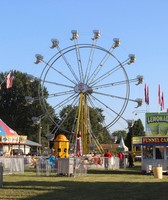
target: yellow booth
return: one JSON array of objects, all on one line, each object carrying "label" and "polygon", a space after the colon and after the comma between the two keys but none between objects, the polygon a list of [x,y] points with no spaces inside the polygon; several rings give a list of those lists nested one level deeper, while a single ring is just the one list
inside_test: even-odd
[{"label": "yellow booth", "polygon": [[68,153],[69,147],[69,141],[64,134],[59,134],[54,141],[54,154],[53,152],[54,156],[55,156],[59,158],[67,158],[69,157]]}]

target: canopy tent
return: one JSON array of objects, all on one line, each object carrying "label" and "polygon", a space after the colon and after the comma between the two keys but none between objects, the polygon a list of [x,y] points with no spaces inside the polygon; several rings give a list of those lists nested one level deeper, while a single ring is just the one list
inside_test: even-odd
[{"label": "canopy tent", "polygon": [[8,126],[0,119],[0,136],[18,136],[18,134]]},{"label": "canopy tent", "polygon": [[35,147],[37,152],[38,152],[38,148],[41,148],[42,145],[32,141],[28,140],[27,141],[27,136],[20,135],[19,136],[17,132],[12,129],[0,119],[0,151],[4,152],[5,157],[6,156],[9,156],[11,154],[12,150],[23,150],[24,154],[27,154],[27,150],[29,153],[30,149],[30,148]]},{"label": "canopy tent", "polygon": [[18,135],[17,132],[12,129],[0,119],[0,144],[25,144],[27,137],[27,136]]},{"label": "canopy tent", "polygon": [[120,143],[116,149],[117,151],[121,151],[124,152],[128,151],[128,147],[126,146],[125,145],[123,138],[122,136],[120,142]]},{"label": "canopy tent", "polygon": [[28,140],[27,139],[25,145],[30,146],[39,147],[43,146],[41,144]]}]

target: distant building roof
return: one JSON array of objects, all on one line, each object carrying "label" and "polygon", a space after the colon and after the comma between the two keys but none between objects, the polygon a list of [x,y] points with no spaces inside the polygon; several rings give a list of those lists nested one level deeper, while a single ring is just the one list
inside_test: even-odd
[{"label": "distant building roof", "polygon": [[110,150],[110,149],[118,147],[119,144],[101,144],[102,148],[105,150]]},{"label": "distant building roof", "polygon": [[30,146],[34,146],[41,147],[42,145],[38,143],[28,140],[26,140],[26,145]]}]

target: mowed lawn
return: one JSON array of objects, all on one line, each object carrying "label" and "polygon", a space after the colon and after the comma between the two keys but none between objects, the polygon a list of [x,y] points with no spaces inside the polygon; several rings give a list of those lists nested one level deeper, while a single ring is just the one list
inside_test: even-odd
[{"label": "mowed lawn", "polygon": [[0,199],[11,200],[25,199],[34,200],[49,200],[53,199],[58,200],[97,200],[134,200],[168,200],[168,176],[164,174],[163,179],[158,179],[153,176],[145,175],[141,175],[141,169],[139,165],[134,166],[136,167],[131,168],[116,170],[89,170],[87,176],[70,177],[64,176],[59,177],[55,176],[48,177],[36,176],[35,171],[31,170],[26,170],[24,174],[16,175],[6,175],[2,178],[4,183],[0,190]]}]

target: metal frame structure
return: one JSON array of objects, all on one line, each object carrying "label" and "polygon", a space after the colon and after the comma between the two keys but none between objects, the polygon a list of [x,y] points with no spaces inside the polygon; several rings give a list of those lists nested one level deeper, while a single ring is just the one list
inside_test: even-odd
[{"label": "metal frame structure", "polygon": [[[39,99],[44,112],[55,125],[58,128],[63,128],[63,125],[68,115],[71,115],[72,110],[67,111],[62,118],[62,121],[56,122],[53,116],[53,111],[48,110],[46,105],[47,99],[55,99],[53,107],[56,113],[67,105],[71,105],[71,107],[78,106],[77,119],[73,130],[75,133],[73,143],[75,144],[80,131],[82,142],[82,150],[84,154],[89,152],[89,145],[93,139],[100,152],[104,152],[92,131],[90,122],[89,109],[91,107],[95,109],[100,105],[110,113],[112,113],[111,119],[108,123],[102,125],[108,129],[112,126],[121,118],[131,125],[130,120],[127,120],[122,116],[127,106],[129,101],[136,102],[138,107],[142,105],[143,101],[142,99],[130,99],[130,83],[136,82],[136,86],[143,82],[143,76],[140,75],[133,79],[129,79],[125,66],[133,63],[137,60],[135,54],[130,54],[125,60],[121,62],[114,53],[114,50],[119,47],[121,42],[119,38],[114,38],[112,46],[108,50],[101,46],[97,45],[97,42],[101,35],[100,31],[96,30],[93,31],[92,44],[78,44],[79,32],[75,30],[71,31],[72,36],[70,39],[74,44],[62,49],[59,45],[59,42],[56,38],[51,40],[52,44],[50,48],[53,49],[57,49],[57,53],[55,54],[46,62],[41,54],[36,54],[36,59],[35,64],[44,63],[45,64],[40,77],[41,84],[39,88]],[[44,93],[44,88],[48,88],[49,87],[56,88],[50,92],[47,97]],[[117,111],[111,104],[115,101],[119,101],[119,108]],[[122,96],[117,93],[113,94],[118,86],[121,90],[121,86],[123,90]],[[120,73],[121,78],[116,79],[117,76],[113,77],[115,73]],[[32,103],[32,97],[27,97],[27,100]],[[56,74],[55,78],[53,80],[50,76]],[[109,99],[109,105],[105,100],[105,99]]]}]

